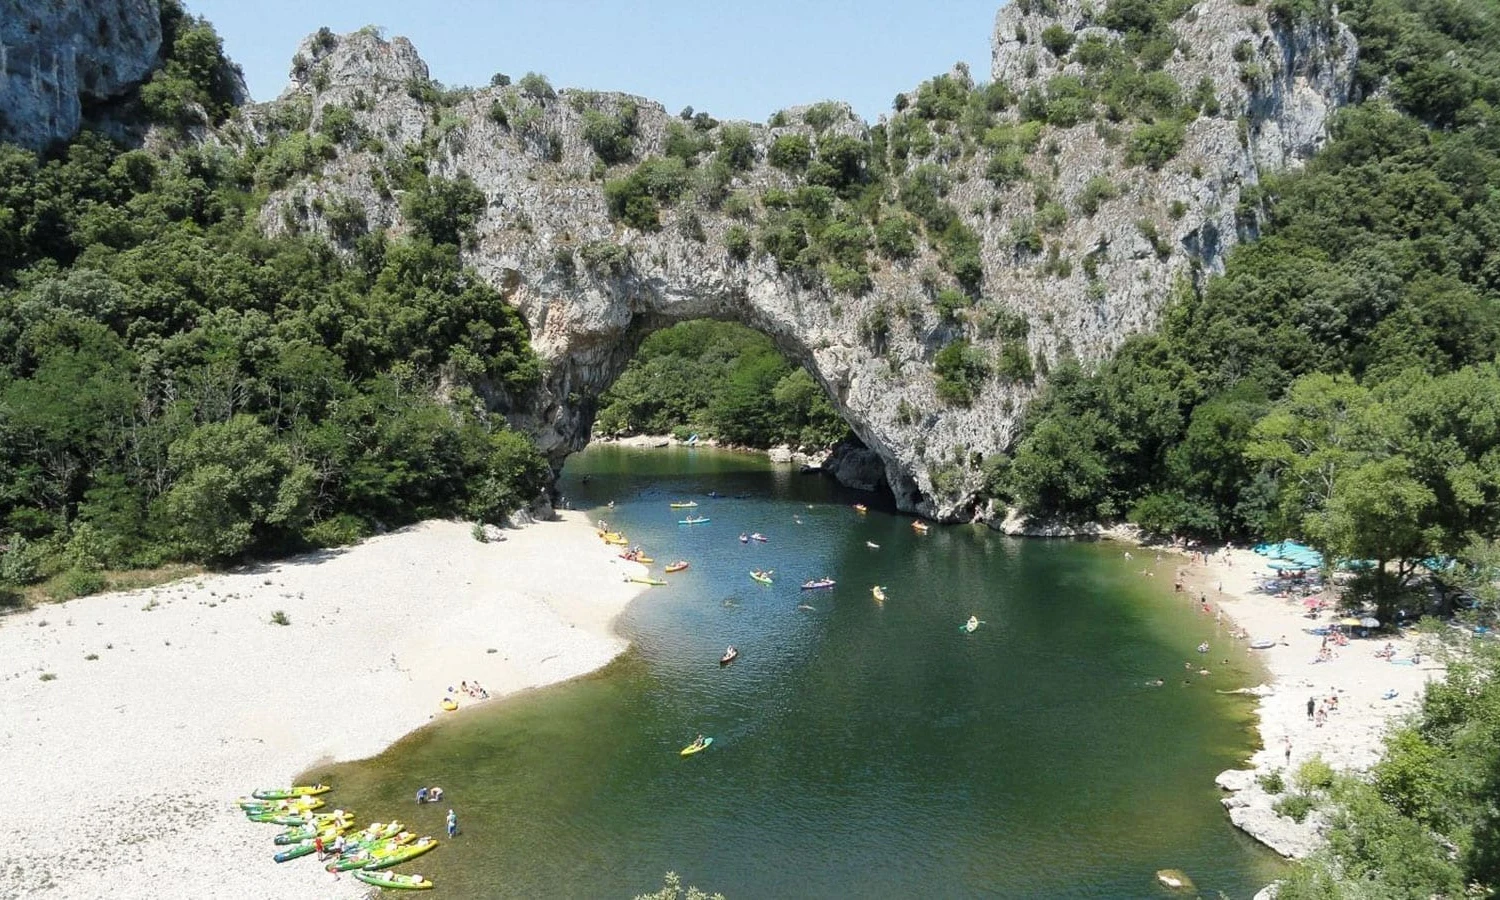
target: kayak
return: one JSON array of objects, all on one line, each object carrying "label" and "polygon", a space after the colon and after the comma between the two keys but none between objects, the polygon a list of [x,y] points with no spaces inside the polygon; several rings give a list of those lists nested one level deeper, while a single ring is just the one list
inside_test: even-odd
[{"label": "kayak", "polygon": [[401,847],[414,839],[415,835],[409,832],[403,832],[397,836],[367,844],[349,844],[340,858],[329,863],[325,868],[332,872],[371,868],[374,863],[384,860]]},{"label": "kayak", "polygon": [[392,867],[414,858],[436,848],[438,842],[433,838],[425,836],[415,842],[383,854],[375,854],[375,859],[363,868],[368,871],[373,871]]},{"label": "kayak", "polygon": [[866,547],[873,549],[880,549],[880,544],[870,541],[866,541]]},{"label": "kayak", "polygon": [[698,504],[694,501],[687,501],[685,502],[673,502],[669,504],[671,509],[688,509],[697,508]]},{"label": "kayak", "polygon": [[440,702],[440,707],[446,711],[454,711],[458,708],[458,704],[450,698],[445,697]]},{"label": "kayak", "polygon": [[753,533],[749,536],[751,540],[754,540],[760,542],[767,542],[768,538],[764,535],[757,532],[758,533]]},{"label": "kayak", "polygon": [[617,545],[628,545],[629,541],[624,534],[611,532],[612,533],[601,533],[601,538],[606,544]]},{"label": "kayak", "polygon": [[810,590],[832,589],[836,584],[836,581],[828,578],[815,580],[806,582],[800,588],[805,591]]},{"label": "kayak", "polygon": [[682,571],[688,568],[689,564],[685,561],[680,561],[675,563],[667,565],[664,570],[666,573],[673,573]]},{"label": "kayak", "polygon": [[1276,641],[1271,639],[1261,639],[1252,642],[1248,645],[1250,649],[1257,650],[1261,650],[1270,649],[1276,646]]},{"label": "kayak", "polygon": [[316,843],[312,840],[307,840],[274,854],[273,859],[278,863],[289,861],[316,852]]},{"label": "kayak", "polygon": [[853,509],[859,513],[864,514],[868,512],[868,507],[864,504],[854,504]]},{"label": "kayak", "polygon": [[929,527],[925,522],[919,521],[915,521],[912,523],[912,527],[917,533],[925,534],[929,532]]},{"label": "kayak", "polygon": [[354,873],[355,878],[367,884],[386,889],[415,890],[424,890],[433,888],[433,883],[417,874],[405,875],[397,873],[360,870]]},{"label": "kayak", "polygon": [[872,594],[875,599],[880,602],[885,602],[886,596],[882,586],[877,586],[872,587]]},{"label": "kayak", "polygon": [[663,580],[642,576],[627,576],[624,580],[628,582],[653,586],[663,586],[668,583]]},{"label": "kayak", "polygon": [[706,737],[701,744],[695,743],[689,745],[680,751],[680,755],[686,757],[701,752],[709,747],[715,739],[711,737]]},{"label": "kayak", "polygon": [[960,626],[961,630],[967,633],[973,633],[980,626],[980,622],[976,617],[971,617],[966,623]]},{"label": "kayak", "polygon": [[252,792],[251,797],[258,800],[274,801],[306,796],[310,797],[329,792],[332,788],[323,784],[308,786],[294,786],[289,788],[275,789],[260,789]]},{"label": "kayak", "polygon": [[726,666],[736,660],[739,654],[738,650],[732,648],[721,657],[720,662],[721,667]]},{"label": "kayak", "polygon": [[619,558],[643,564],[649,564],[655,562],[654,558],[641,555],[634,555],[623,553],[618,554]]},{"label": "kayak", "polygon": [[771,576],[772,572],[761,573],[752,571],[749,576],[754,580],[762,584],[769,585],[773,583]]},{"label": "kayak", "polygon": [[689,525],[709,523],[712,520],[708,517],[690,517],[682,520],[678,520],[678,525]]},{"label": "kayak", "polygon": [[298,798],[278,800],[263,800],[240,798],[236,801],[240,808],[247,811],[266,812],[299,812],[319,808],[326,805],[326,801],[320,798],[310,797],[298,797]]},{"label": "kayak", "polygon": [[346,831],[352,826],[353,820],[351,815],[321,826],[300,826],[291,828],[276,835],[273,839],[273,843],[280,845],[292,844],[322,836],[326,842],[331,842],[341,833]]},{"label": "kayak", "polygon": [[742,543],[748,543],[749,539],[748,535],[742,534],[739,537],[739,541]]}]

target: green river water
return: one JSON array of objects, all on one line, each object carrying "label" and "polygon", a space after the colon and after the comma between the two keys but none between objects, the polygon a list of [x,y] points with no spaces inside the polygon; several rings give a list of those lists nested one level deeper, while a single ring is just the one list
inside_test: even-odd
[{"label": "green river water", "polygon": [[[594,509],[664,563],[681,556],[693,566],[634,602],[618,623],[633,648],[596,675],[478,708],[416,732],[373,759],[313,771],[337,785],[336,800],[367,819],[399,817],[437,835],[448,805],[460,814],[461,836],[408,867],[439,883],[434,895],[469,898],[627,898],[659,886],[666,870],[731,899],[815,897],[1162,897],[1155,870],[1182,868],[1205,897],[1247,898],[1277,873],[1276,860],[1229,824],[1212,779],[1254,748],[1252,705],[1244,697],[1216,693],[1255,682],[1253,665],[1213,620],[1170,591],[1170,562],[1151,579],[1114,544],[1009,539],[977,526],[934,527],[926,537],[912,532],[909,517],[874,508],[862,517],[849,506],[865,497],[754,456],[712,450],[592,448],[570,459],[561,488],[574,507]],[[707,525],[678,526],[677,498],[695,498]],[[419,784],[442,784],[446,802],[419,808],[410,799]],[[708,751],[683,759],[677,752],[700,732],[716,739]],[[832,591],[801,592],[800,582],[826,574],[840,582]],[[774,569],[775,585],[761,587],[747,576],[751,568]],[[740,660],[721,670],[717,659],[730,642],[742,650]],[[736,538],[749,530],[765,532],[769,543],[743,545]],[[973,635],[959,629],[971,613],[985,622]],[[1186,661],[1212,670],[1206,678],[1184,671]],[[878,605],[869,589],[884,584],[889,599]]]}]

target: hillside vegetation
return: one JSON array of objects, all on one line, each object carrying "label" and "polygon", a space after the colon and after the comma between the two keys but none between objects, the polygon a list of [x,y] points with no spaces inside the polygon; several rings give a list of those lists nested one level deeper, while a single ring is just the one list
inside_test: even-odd
[{"label": "hillside vegetation", "polygon": [[1262,236],[1233,250],[1224,275],[1208,279],[1201,293],[1182,284],[1158,333],[1137,336],[1095,372],[1063,364],[1027,415],[1024,433],[1011,454],[991,463],[993,491],[1039,516],[1129,518],[1153,531],[1218,537],[1303,536],[1339,557],[1391,560],[1457,555],[1476,540],[1493,538],[1500,520],[1500,374],[1494,364],[1500,333],[1500,124],[1500,24],[1495,3],[1484,0],[1355,0],[1340,9],[1361,40],[1358,84],[1372,98],[1339,114],[1330,144],[1301,172],[1270,177],[1243,201],[1239,218]]},{"label": "hillside vegetation", "polygon": [[[346,258],[316,238],[264,238],[255,218],[266,189],[266,167],[226,151],[186,146],[167,156],[122,148],[88,132],[46,157],[0,145],[0,602],[16,602],[20,587],[43,580],[57,597],[91,592],[107,585],[106,570],[157,566],[168,561],[222,563],[252,555],[334,545],[429,515],[460,514],[493,521],[539,495],[551,474],[525,435],[508,430],[465,385],[484,383],[491,392],[521,403],[540,375],[524,325],[490,287],[460,266],[458,248],[470,199],[460,186],[422,180],[406,198],[417,228],[404,240],[367,235]],[[145,113],[174,128],[213,115],[224,61],[212,28],[170,4],[166,66],[141,92]]]}]

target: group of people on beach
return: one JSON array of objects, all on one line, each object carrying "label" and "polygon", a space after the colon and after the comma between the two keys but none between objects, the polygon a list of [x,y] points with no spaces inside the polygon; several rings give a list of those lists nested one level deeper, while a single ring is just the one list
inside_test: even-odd
[{"label": "group of people on beach", "polygon": [[488,699],[489,695],[487,691],[477,681],[471,682],[465,681],[461,682],[460,689],[469,696],[475,699]]},{"label": "group of people on beach", "polygon": [[1322,728],[1330,715],[1338,710],[1339,699],[1337,693],[1332,693],[1327,698],[1321,700],[1315,697],[1309,697],[1306,706],[1308,721],[1314,721],[1315,727]]}]

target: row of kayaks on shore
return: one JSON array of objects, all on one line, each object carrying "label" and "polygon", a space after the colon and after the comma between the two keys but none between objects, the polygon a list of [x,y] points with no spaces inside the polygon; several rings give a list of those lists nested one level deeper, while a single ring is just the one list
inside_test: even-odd
[{"label": "row of kayaks on shore", "polygon": [[252,821],[272,822],[289,826],[272,840],[280,848],[272,858],[279,864],[318,853],[330,872],[352,871],[359,881],[378,888],[396,890],[428,890],[434,884],[419,874],[396,873],[389,870],[435,849],[438,842],[430,836],[419,837],[398,822],[374,823],[359,831],[353,831],[354,815],[339,808],[330,813],[316,812],[325,802],[316,796],[328,792],[328,786],[320,785],[258,790],[248,798],[241,798],[238,803]]}]

